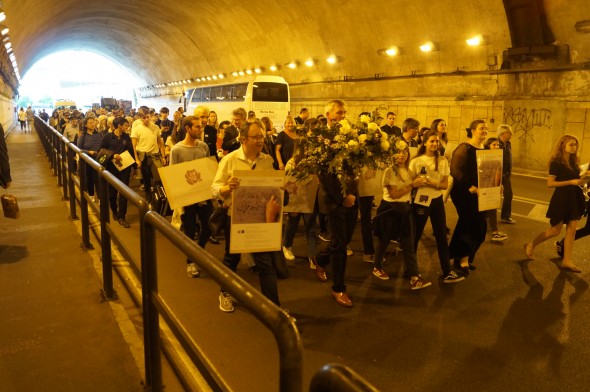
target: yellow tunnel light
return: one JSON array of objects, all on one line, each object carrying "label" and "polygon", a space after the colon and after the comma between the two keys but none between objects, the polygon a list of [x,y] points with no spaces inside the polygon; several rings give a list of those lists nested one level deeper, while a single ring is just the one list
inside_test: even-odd
[{"label": "yellow tunnel light", "polygon": [[438,48],[436,44],[432,42],[427,42],[420,46],[420,50],[423,52],[429,52],[438,50]]},{"label": "yellow tunnel light", "polygon": [[470,46],[478,46],[486,43],[486,39],[485,37],[481,35],[476,35],[478,36],[475,36],[466,40],[467,45]]}]

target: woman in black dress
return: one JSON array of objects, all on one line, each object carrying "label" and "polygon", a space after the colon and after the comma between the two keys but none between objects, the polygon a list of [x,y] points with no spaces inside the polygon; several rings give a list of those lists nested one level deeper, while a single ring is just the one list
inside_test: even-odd
[{"label": "woman in black dress", "polygon": [[[581,217],[585,207],[585,200],[581,187],[586,181],[580,178],[579,157],[578,152],[579,142],[577,138],[571,135],[564,135],[559,140],[550,159],[549,174],[547,184],[549,188],[555,188],[554,192],[550,201],[546,216],[550,219],[550,228],[536,236],[532,242],[526,243],[524,247],[527,258],[532,260],[535,258],[533,252],[535,247],[546,240],[559,235],[564,224],[566,225],[566,233],[563,248],[563,259],[560,267],[573,272],[581,272],[581,269],[576,266],[571,259],[577,224]],[[582,174],[586,177],[590,175],[590,170]]]},{"label": "woman in black dress", "polygon": [[450,258],[454,259],[455,267],[466,275],[475,268],[473,264],[476,252],[485,239],[487,226],[484,212],[480,212],[478,206],[478,171],[476,155],[477,150],[483,150],[488,128],[484,120],[474,120],[467,129],[468,141],[459,145],[455,150],[451,162],[450,173],[454,180],[450,194],[458,214],[458,220],[449,245]]}]

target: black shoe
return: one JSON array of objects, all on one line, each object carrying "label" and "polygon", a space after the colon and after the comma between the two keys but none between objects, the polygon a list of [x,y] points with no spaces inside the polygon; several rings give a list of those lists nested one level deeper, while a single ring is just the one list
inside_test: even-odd
[{"label": "black shoe", "polygon": [[118,222],[121,226],[125,228],[129,228],[130,226],[130,225],[124,218],[120,218],[118,221]]},{"label": "black shoe", "polygon": [[563,244],[561,241],[555,241],[556,251],[559,257],[563,258],[564,255]]},{"label": "black shoe", "polygon": [[220,241],[216,238],[214,236],[210,236],[209,238],[209,242],[213,244],[220,244]]},{"label": "black shoe", "polygon": [[469,275],[470,271],[470,270],[469,266],[461,266],[460,261],[455,259],[454,261],[454,265],[457,270],[464,275]]}]

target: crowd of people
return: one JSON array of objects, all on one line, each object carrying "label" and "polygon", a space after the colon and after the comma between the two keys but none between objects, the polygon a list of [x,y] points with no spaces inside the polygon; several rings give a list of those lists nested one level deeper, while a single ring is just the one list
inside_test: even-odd
[{"label": "crowd of people", "polygon": [[[512,131],[508,125],[498,126],[497,137],[488,137],[488,124],[483,120],[474,120],[466,130],[467,141],[450,149],[446,120],[436,118],[429,127],[421,127],[418,119],[406,118],[400,128],[395,125],[396,113],[388,112],[380,128],[382,133],[403,141],[406,147],[396,152],[394,165],[383,172],[381,183],[382,194],[358,197],[358,179],[351,173],[344,173],[350,186],[343,188],[341,176],[327,172],[318,176],[319,187],[313,211],[308,213],[287,213],[284,231],[282,251],[252,253],[248,258],[230,252],[231,195],[239,187],[240,179],[233,176],[233,170],[285,170],[297,166],[304,154],[297,147],[306,133],[318,126],[333,127],[346,117],[345,103],[339,100],[331,100],[316,118],[304,107],[297,117],[286,116],[284,130],[277,134],[270,117],[257,118],[255,113],[238,108],[233,111],[231,119],[219,121],[215,112],[199,105],[189,117],[179,108],[170,116],[170,110],[164,107],[158,112],[145,106],[127,115],[120,110],[82,113],[78,110],[54,112],[47,122],[95,159],[100,151],[107,150],[113,153],[105,167],[124,183],[141,173],[142,189],[148,202],[152,202],[155,189],[153,168],[214,156],[220,162],[212,187],[212,199],[174,211],[172,219],[177,219],[186,235],[204,248],[209,242],[219,244],[222,230],[225,237],[224,265],[235,271],[241,259],[248,259],[259,275],[261,292],[280,307],[277,279],[278,257],[291,262],[297,258],[292,249],[301,217],[303,221],[309,266],[320,283],[332,279],[331,293],[337,304],[349,308],[354,306],[346,287],[346,260],[354,254],[349,246],[360,214],[363,243],[362,260],[371,264],[374,278],[389,280],[384,261],[392,242],[400,246],[410,290],[417,290],[432,286],[432,279],[421,275],[418,248],[426,223],[430,219],[436,244],[441,273],[441,282],[447,284],[461,282],[476,269],[476,254],[486,237],[489,223],[492,241],[504,241],[509,237],[498,229],[497,210],[478,211],[478,172],[477,151],[502,148],[502,179],[504,199],[500,209],[500,221],[506,224],[516,224],[511,215],[512,192],[510,178],[512,167],[511,139]],[[587,208],[581,188],[588,180],[590,171],[580,172],[577,138],[567,135],[561,138],[551,159],[548,186],[556,189],[549,208],[550,228],[525,245],[526,256],[532,259],[535,246],[560,233],[562,225],[566,225],[566,237],[555,245],[563,258],[562,267],[574,272],[581,271],[571,260],[573,241],[589,233],[588,225],[576,232],[577,224]],[[109,187],[109,203],[113,217],[123,228],[131,226],[126,220],[126,199]],[[458,220],[452,231],[448,225],[445,208],[449,195],[457,212]],[[234,311],[234,299],[221,287],[219,306],[225,313]],[[86,170],[86,188],[89,196],[94,197],[97,179],[93,169]],[[136,163],[121,172],[114,166],[126,150]],[[187,261],[187,276],[198,277],[200,272],[193,260]],[[414,202],[416,195],[426,190],[431,200],[427,205]],[[374,206],[374,196],[381,196],[380,206]],[[321,241],[330,242],[322,249],[318,246]]]}]

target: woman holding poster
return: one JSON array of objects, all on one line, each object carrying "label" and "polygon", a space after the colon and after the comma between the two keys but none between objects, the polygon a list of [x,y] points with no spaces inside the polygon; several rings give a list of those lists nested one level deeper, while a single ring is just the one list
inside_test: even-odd
[{"label": "woman holding poster", "polygon": [[450,256],[454,261],[456,267],[465,275],[476,268],[473,264],[476,252],[485,239],[487,226],[485,217],[485,213],[479,211],[478,204],[478,182],[477,151],[484,148],[483,143],[487,136],[488,129],[485,120],[474,120],[467,129],[468,142],[463,143],[456,148],[451,162],[450,173],[454,180],[453,188],[451,190],[451,197],[458,214],[458,220],[449,245]]},{"label": "woman holding poster", "polygon": [[[559,140],[549,161],[549,174],[547,182],[547,186],[555,189],[550,201],[546,216],[550,219],[551,227],[535,237],[533,241],[524,245],[525,252],[528,259],[534,259],[533,251],[536,246],[548,239],[559,235],[564,224],[566,225],[566,233],[563,245],[563,260],[559,267],[579,274],[582,270],[576,266],[571,259],[577,224],[580,219],[585,208],[585,199],[581,188],[587,180],[581,179],[579,163],[580,158],[578,152],[579,142],[577,138],[571,135],[564,135]],[[583,177],[590,177],[590,171],[583,172]]]}]

